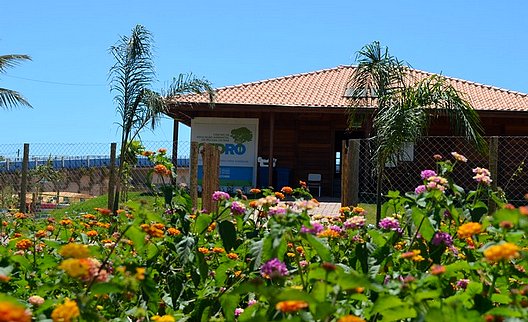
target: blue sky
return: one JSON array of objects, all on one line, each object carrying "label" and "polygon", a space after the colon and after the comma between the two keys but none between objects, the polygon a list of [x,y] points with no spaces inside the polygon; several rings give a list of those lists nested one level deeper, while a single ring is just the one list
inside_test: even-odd
[{"label": "blue sky", "polygon": [[[372,4],[362,1],[269,0],[265,1],[230,0],[178,1],[99,0],[85,1],[28,1],[3,2],[0,23],[0,54],[28,54],[34,59],[0,75],[0,86],[21,92],[33,104],[33,109],[0,110],[0,144],[30,142],[63,143],[119,141],[118,117],[108,83],[108,70],[114,62],[108,50],[123,35],[128,35],[135,24],[142,24],[152,33],[155,41],[155,61],[158,81],[152,89],[161,89],[180,73],[191,73],[208,79],[217,87],[254,81],[354,63],[355,53],[364,45],[376,40],[389,47],[392,54],[418,69],[528,93],[528,33],[527,4],[523,1],[461,1],[457,0],[435,1],[377,1]],[[169,141],[172,136],[172,121],[166,120],[155,132],[145,131],[142,136],[144,141]],[[188,140],[188,129],[180,133],[181,140]]]}]

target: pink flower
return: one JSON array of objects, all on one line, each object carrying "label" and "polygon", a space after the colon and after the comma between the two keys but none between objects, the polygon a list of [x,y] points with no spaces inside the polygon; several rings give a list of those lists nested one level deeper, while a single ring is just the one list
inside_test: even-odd
[{"label": "pink flower", "polygon": [[244,311],[244,309],[242,308],[236,308],[234,312],[235,316],[236,317],[240,316]]},{"label": "pink flower", "polygon": [[35,306],[39,306],[43,304],[45,300],[40,296],[36,295],[32,295],[34,296],[29,297],[28,301],[31,305]]}]

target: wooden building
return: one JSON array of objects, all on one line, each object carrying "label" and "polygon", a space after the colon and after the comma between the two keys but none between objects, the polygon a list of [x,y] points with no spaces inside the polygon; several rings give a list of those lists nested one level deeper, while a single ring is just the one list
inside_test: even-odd
[{"label": "wooden building", "polygon": [[[299,180],[306,180],[309,173],[321,174],[322,194],[328,196],[333,195],[340,183],[339,162],[342,140],[350,138],[364,138],[368,136],[370,123],[367,116],[364,122],[351,129],[347,129],[346,109],[349,103],[345,95],[348,82],[354,70],[355,66],[338,66],[338,67],[220,88],[217,90],[214,108],[210,107],[205,96],[193,95],[171,100],[168,115],[175,120],[174,138],[177,142],[178,121],[191,126],[191,119],[198,117],[235,118],[255,118],[259,120],[258,155],[266,159],[277,158],[276,167],[291,169],[288,181],[295,187]],[[528,95],[495,87],[447,77],[448,81],[459,91],[465,94],[472,106],[478,111],[487,136],[528,136]],[[428,135],[439,136],[453,135],[447,120],[439,119],[429,127]],[[418,79],[427,77],[433,74],[413,69],[409,72]],[[367,107],[361,111],[367,115],[373,111],[374,107]],[[274,174],[269,171],[269,179]]]}]

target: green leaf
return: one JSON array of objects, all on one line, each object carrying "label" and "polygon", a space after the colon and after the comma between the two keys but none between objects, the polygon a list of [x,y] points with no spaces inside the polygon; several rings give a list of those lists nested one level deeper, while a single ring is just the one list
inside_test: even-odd
[{"label": "green leaf", "polygon": [[109,282],[107,283],[96,283],[92,285],[91,292],[95,295],[109,294],[116,293],[120,293],[122,292],[124,288],[120,285],[116,283]]},{"label": "green leaf", "polygon": [[196,233],[202,233],[207,231],[207,229],[212,222],[212,218],[210,215],[206,214],[201,214],[196,218],[195,229]]},{"label": "green leaf", "polygon": [[509,296],[505,294],[492,294],[491,299],[492,302],[494,302],[502,304],[509,304],[512,302],[512,298]]},{"label": "green leaf", "polygon": [[138,227],[136,226],[132,226],[126,231],[125,236],[128,238],[133,242],[134,248],[138,251],[142,250],[144,248],[145,244],[145,238],[146,234]]},{"label": "green leaf", "polygon": [[235,317],[234,314],[235,310],[238,306],[241,297],[235,294],[225,294],[220,297],[220,301],[222,309],[223,310],[226,321],[235,321]]},{"label": "green leaf", "polygon": [[376,246],[381,247],[385,245],[387,241],[384,236],[384,235],[381,231],[373,229],[372,229],[368,231],[368,233],[370,236],[372,241]]},{"label": "green leaf", "polygon": [[416,226],[416,227],[420,227],[419,231],[425,240],[429,241],[433,238],[435,231],[429,219],[426,215],[420,208],[416,207],[412,207],[412,217],[413,221]]},{"label": "green leaf", "polygon": [[321,259],[322,260],[326,262],[331,262],[333,261],[332,254],[331,254],[329,246],[325,243],[324,244],[323,240],[310,234],[303,234],[304,239],[307,241],[316,252]]},{"label": "green leaf", "polygon": [[403,306],[396,308],[391,309],[384,311],[383,310],[381,322],[397,321],[400,321],[409,318],[413,318],[417,316],[417,313],[415,309],[409,305],[405,305],[407,306]]},{"label": "green leaf", "polygon": [[499,224],[504,221],[510,222],[515,225],[517,225],[519,221],[519,214],[516,210],[506,209],[499,209],[493,216],[495,220],[494,220],[496,224]]},{"label": "green leaf", "polygon": [[521,317],[522,315],[523,314],[519,311],[515,310],[511,308],[505,307],[496,307],[486,312],[488,314],[500,316],[505,317]]},{"label": "green leaf", "polygon": [[236,238],[237,238],[235,226],[232,222],[228,221],[221,221],[218,226],[221,239],[226,252],[230,252],[236,245]]},{"label": "green leaf", "polygon": [[209,268],[203,254],[197,251],[196,252],[196,256],[199,274],[200,274],[200,279],[202,283],[204,283],[207,277],[209,272]]},{"label": "green leaf", "polygon": [[397,297],[392,295],[381,295],[376,301],[372,309],[372,313],[378,313],[382,315],[381,321],[398,321],[403,319],[416,317],[417,315],[416,311],[409,304],[405,303]]},{"label": "green leaf", "polygon": [[422,302],[420,301],[435,299],[439,297],[441,293],[439,290],[427,290],[429,291],[417,292],[414,297],[414,298],[416,302]]},{"label": "green leaf", "polygon": [[178,301],[180,297],[184,287],[186,279],[185,273],[176,273],[167,277],[167,283],[168,289],[170,293],[170,297],[172,301],[172,307],[175,311],[178,307],[179,303]]}]

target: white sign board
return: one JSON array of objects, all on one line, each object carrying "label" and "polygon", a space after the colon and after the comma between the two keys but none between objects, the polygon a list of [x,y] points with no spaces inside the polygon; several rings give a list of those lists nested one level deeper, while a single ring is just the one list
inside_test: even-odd
[{"label": "white sign board", "polygon": [[[220,160],[220,182],[222,186],[243,187],[250,188],[256,186],[256,166],[257,156],[258,126],[259,120],[251,118],[225,118],[197,117],[192,119],[191,124],[191,141],[202,143],[208,143],[217,145],[220,149],[221,153]],[[199,156],[199,182],[200,180],[200,172],[203,162]]]}]

